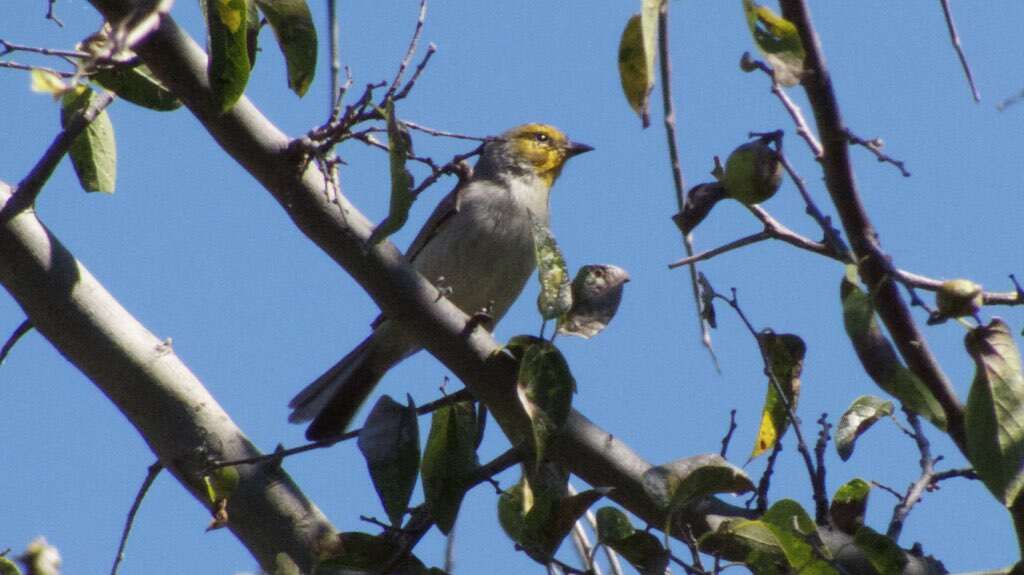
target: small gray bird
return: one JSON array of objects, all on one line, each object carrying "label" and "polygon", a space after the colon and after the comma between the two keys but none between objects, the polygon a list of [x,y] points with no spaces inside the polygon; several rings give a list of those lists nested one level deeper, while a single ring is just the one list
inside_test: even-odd
[{"label": "small gray bird", "polygon": [[[450,300],[467,314],[486,310],[496,325],[515,301],[535,268],[532,223],[549,224],[549,192],[567,160],[594,148],[570,141],[560,130],[546,124],[527,124],[516,127],[486,143],[471,176],[443,199],[413,241],[406,255],[415,269],[431,282],[441,280]],[[343,433],[384,374],[392,367],[421,349],[419,342],[398,323],[381,315],[373,324],[373,333],[342,359],[293,398],[288,407],[293,409],[290,422],[312,421],[305,434],[309,440],[319,440]]]}]

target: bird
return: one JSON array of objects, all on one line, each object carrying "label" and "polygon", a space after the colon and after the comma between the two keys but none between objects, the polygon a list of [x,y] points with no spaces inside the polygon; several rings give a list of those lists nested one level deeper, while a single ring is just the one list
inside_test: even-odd
[{"label": "bird", "polygon": [[[549,193],[568,159],[593,150],[591,146],[570,140],[562,131],[548,124],[528,123],[509,129],[497,137],[486,140],[473,170],[438,205],[406,251],[405,257],[417,271],[440,288],[457,307],[471,315],[484,311],[490,319],[486,327],[492,329],[516,300],[535,268],[533,237],[535,224],[549,225]],[[387,371],[422,348],[417,339],[399,323],[382,315],[371,324],[373,331],[365,340],[290,400],[290,420],[293,424],[312,420],[305,433],[310,441],[326,440],[344,433],[367,398]]]}]

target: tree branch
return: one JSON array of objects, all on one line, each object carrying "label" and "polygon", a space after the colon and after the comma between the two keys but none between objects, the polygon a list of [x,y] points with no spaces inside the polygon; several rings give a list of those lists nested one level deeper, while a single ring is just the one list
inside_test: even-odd
[{"label": "tree branch", "polygon": [[880,244],[856,186],[849,154],[847,133],[818,37],[812,23],[808,8],[803,0],[781,0],[780,4],[785,18],[794,23],[799,31],[806,54],[806,71],[802,83],[812,107],[824,152],[822,163],[826,185],[858,261],[860,274],[874,296],[876,310],[910,369],[927,387],[942,406],[947,419],[949,433],[962,452],[966,451],[963,408],[948,378],[931,352],[898,288],[892,263]]}]

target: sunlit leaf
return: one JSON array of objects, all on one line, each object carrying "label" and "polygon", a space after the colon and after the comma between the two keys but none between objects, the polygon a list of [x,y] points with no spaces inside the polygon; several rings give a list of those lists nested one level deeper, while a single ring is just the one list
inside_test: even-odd
[{"label": "sunlit leaf", "polygon": [[[105,109],[81,132],[71,145],[69,155],[80,184],[87,192],[98,192],[113,193],[115,189],[117,161],[117,154],[113,126]],[[76,113],[84,113],[97,96],[89,87],[79,86],[74,89],[66,91],[62,97],[61,123],[65,128]]]},{"label": "sunlit leaf", "polygon": [[849,338],[865,371],[879,387],[899,400],[904,407],[924,417],[940,429],[945,430],[946,422],[942,407],[926,387],[900,360],[892,344],[882,331],[876,319],[871,298],[858,286],[856,268],[849,265],[841,285],[840,293],[842,300],[844,325]]},{"label": "sunlit leaf", "polygon": [[532,227],[535,256],[541,288],[538,295],[537,306],[542,317],[546,320],[556,319],[568,312],[572,304],[572,292],[566,263],[554,237],[545,224],[535,220]]},{"label": "sunlit leaf", "polygon": [[750,457],[754,458],[773,448],[788,428],[789,420],[787,404],[795,413],[800,391],[800,379],[806,347],[801,338],[791,334],[775,334],[768,329],[758,334],[758,341],[769,364],[768,368],[785,394],[785,402],[781,399],[775,384],[769,379],[756,443]]},{"label": "sunlit leaf", "polygon": [[384,110],[387,121],[391,192],[388,216],[374,228],[368,240],[369,245],[377,244],[402,228],[408,219],[409,211],[415,199],[412,193],[413,176],[405,166],[412,144],[407,128],[396,118],[393,101],[389,99]]},{"label": "sunlit leaf", "polygon": [[791,86],[799,83],[804,71],[804,61],[806,56],[798,30],[793,23],[777,15],[769,8],[762,6],[751,0],[744,0],[743,5],[748,24],[756,45],[774,71],[775,78],[782,86]]},{"label": "sunlit leaf", "polygon": [[996,317],[988,325],[975,328],[965,338],[966,349],[976,364],[975,376],[970,390],[966,409],[967,454],[978,475],[994,495],[1007,506],[1013,505],[1024,486],[1024,382],[1020,354],[1008,325]]},{"label": "sunlit leaf", "polygon": [[289,86],[300,97],[305,94],[314,77],[317,60],[317,34],[309,8],[305,0],[256,0],[257,5],[266,17],[273,31],[286,60]]},{"label": "sunlit leaf", "polygon": [[439,529],[446,535],[453,526],[467,486],[466,481],[477,466],[476,445],[476,420],[473,405],[469,402],[459,402],[451,405],[443,406],[433,413],[431,426],[421,466],[422,482],[426,501]]},{"label": "sunlit leaf", "polygon": [[762,569],[761,573],[769,573],[781,575],[786,572],[783,568],[785,560],[785,555],[774,531],[768,524],[756,520],[734,519],[722,522],[715,531],[708,532],[699,539],[699,548],[704,552],[729,560],[743,562],[749,566],[755,564]]},{"label": "sunlit leaf", "polygon": [[208,43],[210,59],[207,73],[215,103],[218,109],[223,112],[230,110],[243,94],[249,78],[250,63],[247,45],[248,28],[246,23],[249,10],[249,0],[206,0]]},{"label": "sunlit leaf", "polygon": [[837,575],[837,571],[826,562],[831,557],[823,557],[825,547],[821,542],[815,523],[797,502],[790,499],[782,499],[771,506],[760,519],[773,530],[789,565],[797,573],[812,575]]},{"label": "sunlit leaf", "polygon": [[718,454],[705,454],[685,458],[650,468],[643,474],[643,483],[644,489],[654,502],[667,511],[673,512],[701,497],[718,493],[741,493],[753,490],[753,483],[743,470],[729,463]]},{"label": "sunlit leaf", "polygon": [[641,13],[632,16],[628,21],[621,37],[618,54],[618,64],[623,92],[629,104],[640,117],[644,128],[650,125],[649,108],[649,96],[655,83],[655,54],[657,35],[658,2],[645,1]]},{"label": "sunlit leaf", "polygon": [[891,416],[894,410],[892,402],[873,396],[864,395],[857,398],[841,417],[835,433],[835,444],[839,455],[843,461],[848,460],[853,453],[856,440],[881,418]]},{"label": "sunlit leaf", "polygon": [[626,271],[614,265],[602,264],[593,264],[580,267],[572,283],[572,307],[559,321],[558,334],[573,335],[588,339],[601,332],[616,314],[621,301],[624,286],[630,279]]},{"label": "sunlit leaf", "polygon": [[533,495],[524,477],[519,482],[510,488],[503,491],[498,500],[497,506],[499,523],[507,535],[516,543],[522,543],[526,522],[526,515],[533,506]]},{"label": "sunlit leaf", "polygon": [[237,468],[230,466],[215,469],[209,474],[203,476],[204,483],[208,499],[211,503],[215,503],[221,500],[229,499],[239,485],[240,477]]},{"label": "sunlit leaf", "polygon": [[864,525],[864,518],[871,486],[868,482],[858,477],[841,486],[836,492],[832,499],[829,512],[831,522],[840,530],[849,534],[853,534]]},{"label": "sunlit leaf", "polygon": [[358,446],[366,461],[374,486],[392,524],[399,527],[406,511],[417,479],[420,461],[419,430],[416,409],[411,397],[408,398],[408,406],[402,406],[385,394],[377,401],[359,434]]},{"label": "sunlit leaf", "polygon": [[103,87],[117,94],[119,98],[145,108],[157,111],[170,111],[181,107],[181,101],[156,79],[145,65],[140,65],[132,68],[116,67],[101,69],[94,74],[93,79]]},{"label": "sunlit leaf", "polygon": [[31,90],[40,93],[49,94],[55,98],[59,98],[69,88],[57,74],[46,70],[34,69],[30,73]]}]

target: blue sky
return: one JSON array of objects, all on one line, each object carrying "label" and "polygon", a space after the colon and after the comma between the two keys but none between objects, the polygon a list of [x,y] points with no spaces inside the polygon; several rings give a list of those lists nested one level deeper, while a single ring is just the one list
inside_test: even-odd
[{"label": "blue sky", "polygon": [[[730,459],[742,465],[753,443],[765,384],[755,344],[733,313],[721,308],[714,342],[724,369],[717,375],[699,341],[686,272],[665,267],[682,255],[659,106],[645,132],[621,95],[615,62],[619,35],[636,2],[539,4],[454,1],[431,4],[423,37],[439,49],[410,98],[398,105],[399,116],[435,128],[477,135],[495,134],[524,121],[549,121],[597,150],[572,161],[554,189],[552,226],[570,266],[610,262],[628,270],[633,279],[611,328],[593,340],[559,339],[579,385],[575,407],[655,463],[717,450],[732,408],[739,410]],[[83,194],[65,162],[45,189],[38,207],[41,219],[121,302],[160,338],[173,337],[174,348],[257,445],[265,449],[302,442],[302,428],[286,423],[288,398],[364,337],[377,309],[349,277],[297,231],[271,197],[219,150],[186,109],[160,115],[118,101],[110,110],[119,145],[118,192],[111,196]],[[993,104],[1024,87],[1018,71],[1024,50],[1019,40],[1024,4],[1006,0],[959,13],[960,34],[984,100],[972,103],[937,3],[815,3],[814,15],[848,127],[863,138],[883,137],[887,152],[907,163],[910,179],[855,148],[858,185],[885,247],[900,267],[937,278],[969,277],[993,290],[1009,291],[1008,272],[1024,276],[1015,232],[1024,200],[1020,153],[1024,138],[1024,106],[997,113]],[[19,550],[38,534],[60,547],[68,573],[108,570],[125,514],[153,456],[116,408],[39,335],[26,336],[0,370],[0,399],[6,407],[0,430],[5,466],[0,478],[0,548]],[[737,65],[742,51],[753,50],[738,2],[673,2],[671,28],[675,91],[683,169],[688,185],[708,180],[714,154],[724,157],[752,131],[787,130],[786,150],[822,208],[831,215],[819,173],[762,74],[744,74]],[[859,367],[842,329],[838,295],[840,265],[782,245],[763,243],[718,258],[701,267],[717,288],[736,288],[745,311],[757,326],[801,335],[808,345],[799,410],[809,435],[822,411],[836,419],[859,394],[879,393]],[[122,572],[230,573],[256,570],[255,562],[227,531],[203,533],[209,516],[174,480],[162,475],[143,504]],[[907,522],[901,544],[920,542],[953,572],[999,567],[1017,558],[1009,518],[979,483],[954,479],[926,497]],[[341,57],[359,85],[392,77],[416,21],[416,2],[340,3]],[[383,516],[354,443],[289,459],[284,466],[340,530],[372,530],[358,515]],[[48,97],[30,92],[27,73],[0,69],[4,108],[0,180],[17,182],[59,129],[57,109]],[[496,526],[494,490],[479,488],[468,496],[456,532],[456,572],[501,574],[539,571]],[[325,68],[301,101],[286,89],[282,60],[267,31],[247,94],[284,132],[298,136],[327,117]],[[917,450],[892,424],[878,424],[845,464],[828,452],[828,492],[855,476],[903,489],[917,477]],[[97,14],[82,0],[57,3],[65,29],[44,20],[45,2],[16,0],[3,11],[0,39],[66,49],[99,27]],[[342,189],[373,220],[387,214],[387,159],[376,151],[346,144]],[[422,353],[389,374],[380,391],[425,402],[434,398],[447,370]],[[963,329],[951,322],[925,331],[961,397],[965,398],[974,369],[962,347]],[[697,249],[711,248],[760,229],[741,207],[723,203],[696,232]],[[810,508],[810,487],[790,436],[773,482],[772,498],[794,497]],[[790,181],[765,207],[788,226],[818,238]],[[538,330],[533,281],[497,331],[499,339]],[[415,205],[410,225],[393,239],[402,247],[453,182],[444,179]],[[443,160],[468,148],[466,143],[416,135],[416,152]],[[896,500],[875,489],[867,522],[883,531]],[[179,1],[171,13],[195,38],[203,38],[196,2]],[[9,298],[0,297],[0,333],[9,333],[25,316]],[[950,442],[931,429],[934,453],[946,456],[940,466],[966,465]],[[439,564],[444,542],[434,530],[416,550],[428,563]],[[480,453],[484,461],[508,447],[493,425]],[[1005,317],[1019,333],[1021,312],[1003,307],[982,314]],[[757,477],[765,464],[758,459],[746,468]],[[314,1],[312,11],[322,25],[324,6]],[[790,94],[811,115],[799,89]]]}]

